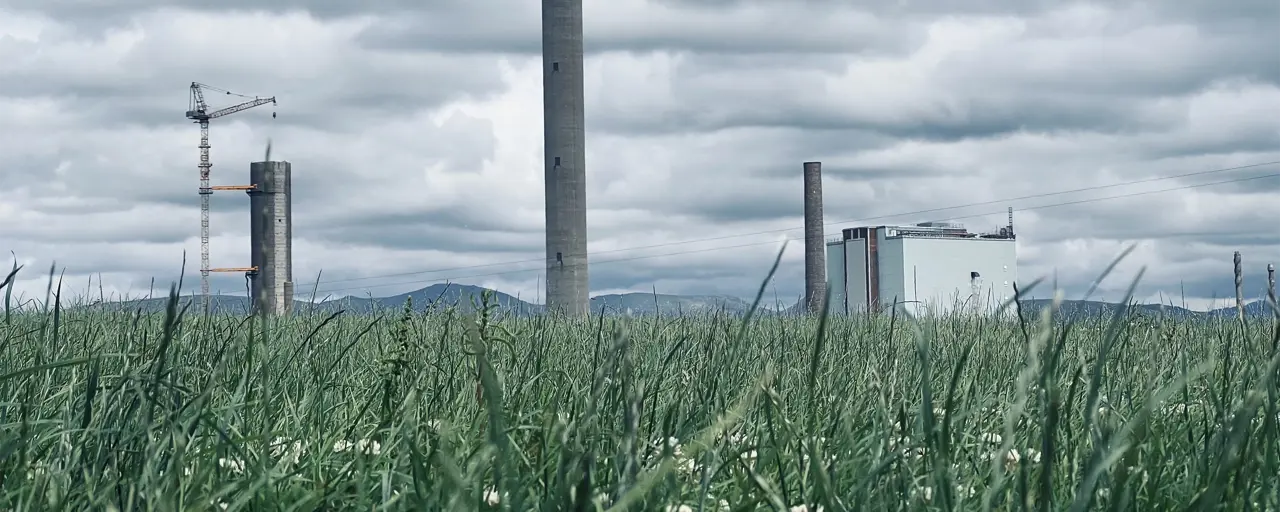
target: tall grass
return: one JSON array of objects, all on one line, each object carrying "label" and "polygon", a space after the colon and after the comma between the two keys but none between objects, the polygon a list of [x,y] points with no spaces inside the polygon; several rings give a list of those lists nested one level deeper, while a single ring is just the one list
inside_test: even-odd
[{"label": "tall grass", "polygon": [[176,289],[164,314],[63,307],[55,283],[47,309],[5,314],[0,345],[0,507],[6,510],[899,510],[1272,509],[1279,508],[1276,326],[1267,322],[1141,320],[1127,314],[1068,323],[1053,320],[1052,309],[1014,321],[967,317],[912,319],[899,316],[795,318],[499,318],[490,306],[476,313],[392,311],[373,317],[303,315],[282,319],[195,316],[178,305]]}]

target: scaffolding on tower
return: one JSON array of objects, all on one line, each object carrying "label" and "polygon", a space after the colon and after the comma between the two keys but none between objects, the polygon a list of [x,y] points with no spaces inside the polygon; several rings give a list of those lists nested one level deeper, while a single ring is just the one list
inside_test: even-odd
[{"label": "scaffolding on tower", "polygon": [[[210,293],[209,274],[213,272],[234,271],[244,271],[248,273],[256,269],[245,268],[219,269],[211,268],[209,247],[210,229],[209,225],[210,211],[210,197],[215,190],[241,189],[236,187],[210,187],[210,171],[212,166],[209,154],[209,125],[211,120],[267,104],[276,105],[276,97],[265,98],[245,96],[197,82],[192,82],[190,86],[190,99],[186,117],[199,124],[201,138],[199,172],[200,180],[199,193],[201,197],[201,283],[202,311],[207,315],[210,310]],[[233,96],[248,99],[241,103],[220,109],[211,111],[204,98],[204,90],[219,92],[229,96]],[[274,111],[272,117],[277,117]]]}]

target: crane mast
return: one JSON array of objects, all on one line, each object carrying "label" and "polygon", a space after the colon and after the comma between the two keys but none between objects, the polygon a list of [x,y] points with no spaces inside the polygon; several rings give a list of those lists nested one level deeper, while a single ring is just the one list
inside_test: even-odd
[{"label": "crane mast", "polygon": [[211,169],[209,135],[210,120],[239,112],[268,103],[276,104],[276,97],[264,98],[254,97],[245,102],[210,112],[202,90],[206,89],[244,98],[248,97],[196,82],[191,82],[189,106],[185,116],[199,124],[200,132],[199,194],[201,198],[201,298],[202,310],[207,315],[210,310],[210,293],[209,274],[214,271],[224,271],[229,269],[212,269],[210,263],[209,241],[210,235],[210,197],[213,191],[224,187],[211,187],[210,182]]}]

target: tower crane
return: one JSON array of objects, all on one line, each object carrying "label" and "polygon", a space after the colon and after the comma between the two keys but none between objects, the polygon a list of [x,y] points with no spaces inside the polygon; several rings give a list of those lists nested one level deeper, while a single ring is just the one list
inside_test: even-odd
[{"label": "tower crane", "polygon": [[[213,271],[223,271],[224,269],[210,269],[209,245],[210,231],[209,223],[210,215],[210,197],[215,189],[224,187],[210,187],[210,171],[212,166],[209,154],[209,122],[213,119],[236,113],[269,103],[276,104],[276,97],[264,98],[245,96],[197,82],[191,82],[189,108],[186,113],[186,117],[199,124],[201,137],[200,146],[200,161],[199,166],[200,182],[199,193],[201,197],[201,277],[202,309],[206,315],[210,309],[210,295],[209,274]],[[241,103],[217,110],[211,111],[205,100],[203,89],[220,92],[230,96],[235,96],[249,100]],[[276,117],[274,111],[272,117]]]}]

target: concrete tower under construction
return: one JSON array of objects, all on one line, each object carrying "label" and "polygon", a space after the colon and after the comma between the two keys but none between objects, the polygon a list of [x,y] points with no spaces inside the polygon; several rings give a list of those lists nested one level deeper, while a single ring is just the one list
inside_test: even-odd
[{"label": "concrete tower under construction", "polygon": [[294,296],[291,259],[292,224],[291,211],[291,163],[283,161],[265,161],[250,163],[251,187],[249,191],[251,206],[251,265],[256,268],[256,274],[252,281],[251,290],[255,313],[271,315],[284,315],[291,312]]},{"label": "concrete tower under construction", "polygon": [[589,282],[588,278],[584,84],[583,11],[582,0],[542,0],[542,40],[544,85],[544,150],[547,280],[546,304],[549,312],[584,316],[589,311]]}]

